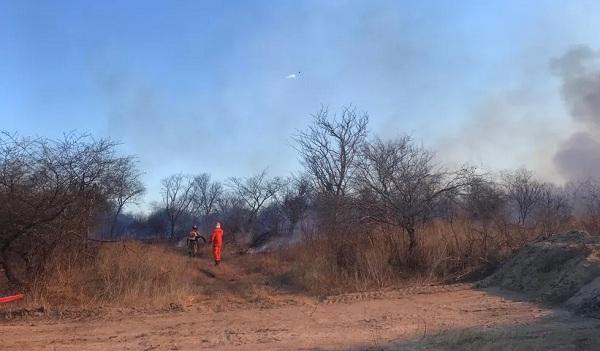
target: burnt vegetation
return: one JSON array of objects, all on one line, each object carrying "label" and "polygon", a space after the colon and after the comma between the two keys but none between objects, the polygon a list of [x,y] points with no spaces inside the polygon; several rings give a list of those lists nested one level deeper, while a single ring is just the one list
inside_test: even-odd
[{"label": "burnt vegetation", "polygon": [[[228,242],[243,252],[270,252],[280,265],[289,267],[284,280],[314,293],[382,287],[417,277],[446,280],[459,279],[482,267],[510,254],[533,240],[574,227],[600,233],[600,183],[593,179],[558,185],[540,181],[531,170],[522,169],[493,174],[468,166],[451,169],[444,167],[433,152],[406,135],[385,140],[369,134],[367,114],[348,106],[337,115],[324,108],[314,115],[312,123],[292,137],[304,172],[286,178],[270,175],[267,170],[245,177],[232,177],[221,183],[202,170],[197,175],[176,173],[161,181],[161,199],[145,215],[127,212],[128,205],[138,202],[145,189],[135,158],[120,155],[114,142],[85,135],[69,134],[60,139],[32,138],[3,133],[0,138],[0,263],[2,278],[13,289],[33,289],[51,274],[55,257],[65,257],[75,265],[99,258],[98,243],[129,239],[150,239],[173,243],[183,239],[192,224],[198,224],[202,235],[207,236],[216,221],[222,221]],[[103,262],[110,259],[104,252]]]}]

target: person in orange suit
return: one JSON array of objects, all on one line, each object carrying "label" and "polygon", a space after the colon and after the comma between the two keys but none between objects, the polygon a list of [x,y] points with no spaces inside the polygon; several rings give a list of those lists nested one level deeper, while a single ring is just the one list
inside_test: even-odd
[{"label": "person in orange suit", "polygon": [[221,260],[221,255],[223,239],[223,231],[219,222],[217,222],[215,227],[212,233],[211,240],[213,247],[213,254],[215,262],[215,266],[219,265]]}]

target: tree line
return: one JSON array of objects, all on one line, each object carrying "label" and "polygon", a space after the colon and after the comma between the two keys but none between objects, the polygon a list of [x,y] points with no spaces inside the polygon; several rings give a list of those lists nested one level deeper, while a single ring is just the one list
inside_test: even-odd
[{"label": "tree line", "polygon": [[202,172],[196,175],[177,173],[163,179],[161,183],[161,201],[147,214],[123,213],[126,206],[139,200],[146,190],[141,180],[142,173],[133,157],[119,155],[114,141],[70,133],[59,139],[22,137],[6,133],[0,135],[0,264],[7,279],[15,285],[33,281],[35,277],[43,273],[45,260],[56,250],[81,249],[91,240],[143,239],[147,238],[176,240],[184,236],[192,223],[198,224],[206,234],[217,220],[222,222],[231,239],[242,245],[258,248],[274,240],[285,243],[301,240],[303,235],[313,233],[335,245],[340,260],[344,262],[344,247],[349,237],[369,239],[383,230],[406,241],[409,256],[417,255],[420,229],[437,221],[467,223],[474,240],[486,247],[513,249],[537,237],[550,234],[570,226],[579,226],[596,233],[600,230],[600,183],[593,179],[559,185],[541,181],[526,169],[493,173],[467,166],[451,169],[441,166],[434,153],[405,134],[386,140],[369,134],[369,115],[349,106],[335,114],[324,107],[314,115],[311,125],[292,136],[303,171],[287,177],[272,176],[265,170],[247,177],[232,177],[221,182]]}]

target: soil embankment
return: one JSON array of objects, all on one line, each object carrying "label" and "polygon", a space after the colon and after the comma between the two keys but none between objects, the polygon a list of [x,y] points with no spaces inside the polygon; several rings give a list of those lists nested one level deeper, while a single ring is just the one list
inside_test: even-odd
[{"label": "soil embankment", "polygon": [[557,235],[531,244],[522,249],[509,259],[493,274],[478,284],[481,287],[495,286],[514,291],[523,292],[546,304],[554,306],[563,306],[580,314],[600,318],[600,237],[583,232],[572,231],[567,233]]}]

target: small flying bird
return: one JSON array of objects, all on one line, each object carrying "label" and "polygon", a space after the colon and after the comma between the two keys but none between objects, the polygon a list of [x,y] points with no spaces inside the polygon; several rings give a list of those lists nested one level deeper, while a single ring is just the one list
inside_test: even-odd
[{"label": "small flying bird", "polygon": [[301,73],[301,71],[299,71],[296,73],[290,74],[285,77],[285,79],[298,79]]}]

